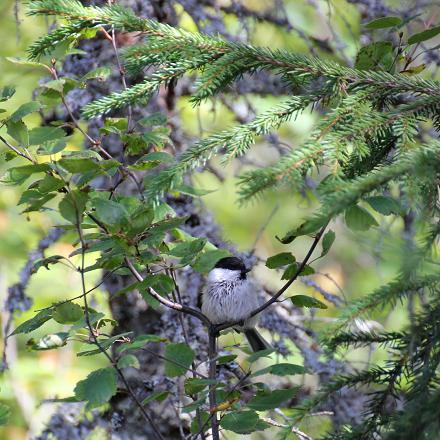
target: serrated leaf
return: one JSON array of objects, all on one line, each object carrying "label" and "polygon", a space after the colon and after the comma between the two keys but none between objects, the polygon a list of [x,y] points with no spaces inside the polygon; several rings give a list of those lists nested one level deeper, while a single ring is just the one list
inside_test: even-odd
[{"label": "serrated leaf", "polygon": [[284,402],[294,397],[298,393],[299,387],[294,388],[275,390],[269,393],[265,392],[260,392],[247,403],[247,407],[257,411],[264,411],[277,408],[281,406]]},{"label": "serrated leaf", "polygon": [[58,127],[45,126],[43,127],[36,127],[29,131],[29,145],[39,145],[48,142],[63,138],[66,134],[62,129]]},{"label": "serrated leaf", "polygon": [[313,308],[328,309],[327,305],[320,301],[315,298],[305,295],[295,295],[291,297],[290,298],[291,301],[295,306],[300,307]]},{"label": "serrated leaf", "polygon": [[258,414],[254,411],[239,411],[235,412],[231,412],[225,415],[220,421],[220,425],[223,429],[234,432],[238,434],[248,434],[254,431],[259,420],[260,420]]},{"label": "serrated leaf", "polygon": [[2,88],[0,92],[0,102],[3,102],[8,100],[14,95],[16,90],[14,86],[6,86]]},{"label": "serrated leaf", "polygon": [[268,258],[266,262],[266,267],[270,268],[268,269],[273,269],[281,267],[295,262],[296,260],[294,256],[289,252],[283,252],[278,254],[277,254]]},{"label": "serrated leaf", "polygon": [[17,122],[21,120],[21,119],[29,114],[39,111],[41,108],[41,104],[38,102],[34,101],[30,101],[30,102],[20,105],[20,107],[13,113],[12,114],[9,119],[13,122]]},{"label": "serrated leaf", "polygon": [[394,16],[389,16],[385,17],[381,17],[371,21],[364,26],[368,29],[380,29],[392,27],[400,25],[402,23],[402,19],[398,17]]},{"label": "serrated leaf", "polygon": [[94,160],[90,158],[70,157],[65,157],[58,161],[59,165],[71,173],[83,173],[89,171],[95,171],[100,169],[100,165]]},{"label": "serrated leaf", "polygon": [[209,250],[204,252],[198,256],[196,260],[192,265],[193,269],[201,273],[206,273],[210,271],[220,259],[231,255],[230,252],[224,249],[217,249],[213,250]]},{"label": "serrated leaf", "polygon": [[66,302],[55,307],[55,309],[52,316],[55,321],[61,324],[70,324],[74,323],[83,317],[84,313],[82,307],[77,304],[70,302]]},{"label": "serrated leaf", "polygon": [[302,374],[306,374],[307,370],[303,366],[289,363],[280,363],[265,368],[257,371],[251,375],[254,377],[265,374],[271,374],[279,376],[286,376]]},{"label": "serrated leaf", "polygon": [[98,218],[106,224],[113,226],[121,226],[128,223],[129,214],[125,207],[120,203],[118,203],[112,200],[102,199],[94,199],[94,204]]},{"label": "serrated leaf", "polygon": [[202,251],[206,244],[207,240],[203,238],[198,238],[193,240],[184,242],[178,244],[168,252],[168,254],[182,259],[180,263],[184,265],[189,263],[196,258],[198,254]]},{"label": "serrated leaf", "polygon": [[335,240],[335,235],[334,231],[330,230],[328,231],[327,231],[322,240],[322,248],[321,257],[326,255],[329,251]]},{"label": "serrated leaf", "polygon": [[186,373],[191,364],[195,358],[195,354],[193,350],[187,344],[183,343],[177,343],[173,344],[167,344],[165,351],[165,356],[167,359],[165,362],[165,372],[166,376],[170,377],[174,377],[182,375]]},{"label": "serrated leaf", "polygon": [[6,122],[7,131],[8,135],[18,142],[20,145],[25,147],[29,146],[29,134],[28,129],[24,122],[20,120],[16,122],[10,120]]},{"label": "serrated leaf", "polygon": [[140,368],[140,364],[138,358],[132,354],[128,354],[123,356],[119,359],[117,364],[118,368],[125,368],[130,367],[138,369]]},{"label": "serrated leaf", "polygon": [[43,194],[58,190],[64,187],[65,183],[60,179],[48,174],[38,183],[38,190]]},{"label": "serrated leaf", "polygon": [[408,44],[410,45],[423,42],[424,41],[428,40],[440,34],[440,26],[436,26],[436,27],[431,28],[415,34],[409,37],[408,40]]},{"label": "serrated leaf", "polygon": [[366,210],[356,205],[353,205],[345,211],[345,221],[348,227],[354,231],[364,231],[368,230],[372,226],[377,226],[378,224],[372,215]]},{"label": "serrated leaf", "polygon": [[397,215],[402,212],[402,208],[400,204],[394,199],[390,197],[382,196],[372,196],[374,197],[369,197],[364,200],[369,203],[372,208],[376,211],[384,215],[396,214]]},{"label": "serrated leaf", "polygon": [[77,224],[78,220],[81,221],[83,213],[84,213],[86,204],[88,200],[88,194],[83,192],[77,191],[71,191],[70,193],[66,194],[59,204],[58,207],[60,214],[67,220],[73,224]]},{"label": "serrated leaf", "polygon": [[97,370],[89,374],[86,379],[78,382],[74,390],[75,396],[78,400],[87,402],[86,409],[89,410],[102,405],[109,401],[112,396],[116,394],[117,388],[117,382],[116,371],[111,367],[110,367]]},{"label": "serrated leaf", "polygon": [[52,309],[46,309],[39,312],[33,317],[19,325],[12,333],[11,335],[14,335],[24,333],[28,333],[42,326],[46,322],[52,318]]}]

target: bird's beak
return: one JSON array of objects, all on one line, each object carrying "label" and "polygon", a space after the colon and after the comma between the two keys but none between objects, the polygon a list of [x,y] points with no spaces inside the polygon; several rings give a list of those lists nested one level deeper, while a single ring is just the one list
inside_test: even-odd
[{"label": "bird's beak", "polygon": [[249,273],[252,269],[251,268],[247,268],[245,271],[245,273]]}]

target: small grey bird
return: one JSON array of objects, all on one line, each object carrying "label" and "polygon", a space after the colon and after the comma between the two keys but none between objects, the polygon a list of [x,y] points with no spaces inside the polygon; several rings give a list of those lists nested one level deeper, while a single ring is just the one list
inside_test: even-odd
[{"label": "small grey bird", "polygon": [[251,270],[246,268],[245,264],[240,258],[234,257],[226,257],[218,261],[215,266],[208,274],[207,285],[202,295],[202,305],[201,310],[210,320],[214,324],[219,324],[234,321],[243,321],[243,325],[234,327],[235,331],[243,332],[247,338],[252,350],[257,351],[269,348],[271,347],[254,328],[258,320],[256,316],[249,318],[250,314],[254,310],[260,305],[255,289],[252,284],[247,278],[247,273]]}]

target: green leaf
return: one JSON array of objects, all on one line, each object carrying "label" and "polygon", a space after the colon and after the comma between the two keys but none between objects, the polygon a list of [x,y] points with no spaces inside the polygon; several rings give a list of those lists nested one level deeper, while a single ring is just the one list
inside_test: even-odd
[{"label": "green leaf", "polygon": [[294,397],[298,393],[299,387],[294,388],[275,390],[269,393],[265,392],[260,392],[247,403],[247,407],[257,411],[264,411],[277,408],[281,406],[283,402]]},{"label": "green leaf", "polygon": [[225,415],[220,421],[220,425],[223,429],[234,432],[238,434],[248,434],[254,431],[259,420],[260,420],[258,414],[254,411],[239,411],[235,412],[231,412]]},{"label": "green leaf", "polygon": [[375,211],[387,216],[391,214],[395,214],[398,215],[402,213],[402,208],[400,204],[394,199],[390,197],[382,196],[374,196],[365,199]]},{"label": "green leaf", "polygon": [[83,173],[89,171],[94,171],[100,169],[100,165],[94,160],[90,158],[68,157],[64,157],[58,161],[58,164],[71,173]]},{"label": "green leaf", "polygon": [[79,217],[79,221],[81,221],[83,213],[84,213],[86,204],[88,200],[88,194],[86,193],[75,190],[65,195],[61,201],[58,206],[60,214],[67,220],[73,224],[77,224],[78,220],[77,216]]},{"label": "green leaf", "polygon": [[430,39],[440,34],[440,26],[437,26],[430,29],[425,30],[421,32],[417,33],[413,35],[408,38],[408,44],[410,45],[422,42]]},{"label": "green leaf", "polygon": [[104,127],[101,128],[100,131],[101,134],[108,134],[112,133],[120,135],[121,133],[126,131],[128,127],[128,119],[126,118],[111,118],[109,117],[105,119],[104,123]]},{"label": "green leaf", "polygon": [[345,221],[348,227],[354,231],[364,231],[368,230],[372,226],[377,226],[378,224],[372,215],[366,210],[356,205],[353,205],[345,211]]},{"label": "green leaf", "polygon": [[0,426],[3,426],[7,424],[9,420],[11,413],[10,407],[9,406],[2,403],[0,403]]},{"label": "green leaf", "polygon": [[14,95],[16,90],[14,86],[6,86],[2,88],[0,92],[0,102],[3,102],[8,100]]},{"label": "green leaf", "polygon": [[196,239],[177,244],[175,247],[168,252],[170,256],[171,255],[176,257],[181,258],[181,264],[183,265],[188,264],[197,257],[198,254],[202,251],[206,244],[207,240],[203,238],[198,238]]},{"label": "green leaf", "polygon": [[142,205],[139,209],[134,212],[130,217],[130,231],[129,229],[130,236],[134,236],[143,232],[152,224],[154,217],[154,212],[153,208],[147,205]]},{"label": "green leaf", "polygon": [[143,334],[134,338],[132,342],[123,344],[118,347],[118,352],[120,353],[124,352],[128,350],[143,348],[146,344],[151,343],[166,342],[168,339],[154,334]]},{"label": "green leaf", "polygon": [[22,65],[30,67],[41,67],[47,70],[47,66],[45,64],[37,62],[29,61],[29,60],[16,57],[6,57],[6,61],[7,60],[12,63],[20,65]]},{"label": "green leaf", "polygon": [[294,256],[289,252],[283,252],[278,254],[277,254],[268,258],[266,262],[266,267],[270,268],[268,269],[273,269],[281,267],[295,262],[296,260]]},{"label": "green leaf", "polygon": [[155,167],[162,163],[171,163],[175,162],[175,158],[170,154],[165,152],[160,151],[156,152],[149,153],[143,156],[134,163],[134,164],[129,167],[136,170],[147,170]]},{"label": "green leaf", "polygon": [[29,114],[39,111],[41,108],[41,104],[38,102],[34,101],[30,101],[30,102],[23,104],[10,116],[10,120],[13,122],[17,122],[21,120],[21,119]]},{"label": "green leaf", "polygon": [[400,25],[402,23],[402,19],[398,17],[394,16],[389,16],[385,17],[381,17],[371,21],[364,26],[368,29],[380,29],[392,27]]},{"label": "green leaf", "polygon": [[10,120],[6,122],[7,130],[8,135],[18,142],[20,145],[25,147],[29,146],[29,134],[28,129],[24,122],[20,120],[16,122]]},{"label": "green leaf", "polygon": [[37,341],[33,339],[29,340],[26,345],[32,350],[41,351],[45,350],[56,349],[66,345],[68,337],[69,337],[69,333],[65,332],[58,332],[60,333],[50,334],[46,335]]},{"label": "green leaf", "polygon": [[324,235],[324,236],[322,240],[322,248],[321,257],[326,255],[329,251],[335,240],[335,235],[334,231],[330,230]]},{"label": "green leaf", "polygon": [[149,287],[153,288],[156,292],[163,296],[164,296],[172,292],[175,288],[174,281],[172,278],[160,272],[159,274],[147,276],[140,284],[139,288],[143,290]]},{"label": "green leaf", "polygon": [[37,153],[41,155],[52,155],[62,151],[67,146],[66,137],[64,137],[64,138],[46,142],[40,145],[37,150]]},{"label": "green leaf", "polygon": [[48,265],[57,263],[61,260],[65,259],[66,258],[60,255],[54,255],[49,257],[37,260],[34,264],[34,265],[32,269],[32,273],[36,273],[41,267],[45,267],[48,271],[49,269]]},{"label": "green leaf", "polygon": [[215,265],[219,260],[230,255],[230,252],[224,249],[216,249],[214,250],[210,250],[206,251],[199,255],[195,261],[192,266],[195,271],[202,273],[206,273],[210,271]]},{"label": "green leaf", "polygon": [[174,377],[179,376],[185,374],[193,361],[195,357],[195,353],[188,344],[182,343],[176,343],[174,344],[167,344],[165,351],[165,356],[167,359],[165,362],[165,372],[166,376],[170,377]]},{"label": "green leaf", "polygon": [[38,190],[43,194],[58,190],[64,187],[65,183],[60,179],[48,174],[38,183]]},{"label": "green leaf", "polygon": [[125,368],[130,367],[138,369],[140,368],[140,364],[138,359],[136,356],[131,354],[128,354],[123,356],[119,359],[117,364],[118,368]]},{"label": "green leaf", "polygon": [[35,316],[19,325],[12,333],[11,335],[14,335],[24,333],[28,333],[42,326],[46,322],[52,318],[53,309],[46,309],[37,313]]},{"label": "green leaf", "polygon": [[375,42],[360,49],[356,57],[355,68],[361,70],[384,70],[388,71],[393,63],[394,58],[393,53],[393,45],[389,42]]},{"label": "green leaf", "polygon": [[166,399],[166,397],[171,393],[168,391],[158,391],[154,392],[143,400],[141,405],[145,405],[153,401],[161,402]]},{"label": "green leaf", "polygon": [[250,363],[252,363],[259,359],[263,357],[270,357],[270,355],[276,350],[273,348],[270,348],[262,350],[252,353],[249,357],[248,355],[247,361]]},{"label": "green leaf", "polygon": [[300,307],[313,308],[328,309],[327,305],[320,301],[312,297],[305,295],[295,295],[291,297],[290,298],[290,299],[295,306]]},{"label": "green leaf", "polygon": [[251,375],[254,377],[265,374],[271,374],[279,376],[286,376],[302,374],[306,374],[307,370],[303,366],[294,364],[286,363],[280,363],[265,368],[257,371]]},{"label": "green leaf", "polygon": [[70,324],[74,323],[83,317],[84,313],[82,308],[77,304],[71,302],[67,302],[55,307],[52,318],[57,322],[61,324]]},{"label": "green leaf", "polygon": [[109,367],[97,370],[89,374],[86,379],[78,382],[74,390],[75,396],[79,401],[87,401],[86,409],[89,410],[102,405],[109,401],[112,396],[116,394],[117,388],[117,380],[115,368]]},{"label": "green leaf", "polygon": [[104,67],[99,67],[93,70],[92,70],[83,76],[79,81],[83,83],[91,79],[97,79],[100,81],[105,81],[110,75],[112,71],[113,70],[109,67],[103,66]]},{"label": "green leaf", "polygon": [[61,78],[54,80],[49,81],[41,85],[41,87],[50,91],[48,92],[47,90],[43,92],[43,96],[50,97],[58,97],[63,94],[65,94],[74,89],[78,85],[78,81],[74,80],[75,79],[64,77],[66,78]]},{"label": "green leaf", "polygon": [[213,379],[204,379],[192,378],[188,378],[185,382],[184,389],[185,387],[185,393],[189,395],[197,394],[198,393],[202,391],[208,386],[217,384],[217,381]]},{"label": "green leaf", "polygon": [[235,360],[237,357],[238,356],[234,354],[230,354],[230,355],[219,356],[217,360],[217,364],[221,365],[226,364],[230,362]]},{"label": "green leaf", "polygon": [[32,175],[36,173],[41,173],[49,170],[48,164],[44,164],[27,165],[16,167],[10,168],[8,171],[8,178],[13,182],[19,184],[24,182],[28,178]]},{"label": "green leaf", "polygon": [[66,136],[66,133],[62,129],[58,127],[45,126],[43,127],[36,127],[29,131],[29,145],[39,145],[43,143],[60,139]]},{"label": "green leaf", "polygon": [[282,238],[277,237],[275,238],[283,244],[288,244],[294,241],[297,237],[311,234],[321,228],[327,221],[327,219],[323,218],[318,221],[312,221],[310,220],[302,224],[297,228],[290,231]]},{"label": "green leaf", "polygon": [[106,224],[114,226],[121,226],[128,223],[129,213],[123,205],[112,200],[98,198],[94,200],[94,204],[98,218]]}]

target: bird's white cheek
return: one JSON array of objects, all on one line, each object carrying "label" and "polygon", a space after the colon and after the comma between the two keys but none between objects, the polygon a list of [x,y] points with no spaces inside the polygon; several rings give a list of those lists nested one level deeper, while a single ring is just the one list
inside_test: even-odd
[{"label": "bird's white cheek", "polygon": [[222,268],[213,268],[209,273],[208,278],[208,282],[211,283],[211,284],[238,280],[236,279],[240,277],[240,271],[231,270]]}]

